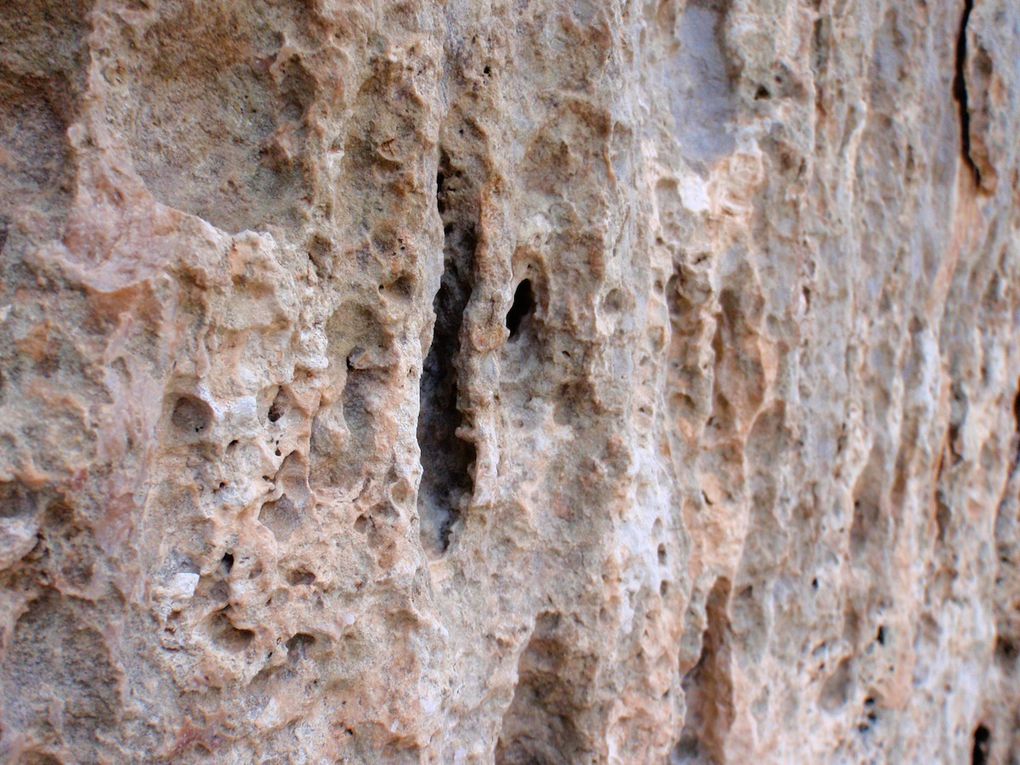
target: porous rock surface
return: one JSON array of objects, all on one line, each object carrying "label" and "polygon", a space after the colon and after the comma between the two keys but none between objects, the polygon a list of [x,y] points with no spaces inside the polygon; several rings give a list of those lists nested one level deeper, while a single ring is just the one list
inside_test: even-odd
[{"label": "porous rock surface", "polygon": [[1020,143],[1020,11],[1013,0],[445,0],[5,0],[0,11],[0,758],[19,763],[712,763],[1017,762],[1020,757],[1020,472],[1017,468],[1020,360]]}]

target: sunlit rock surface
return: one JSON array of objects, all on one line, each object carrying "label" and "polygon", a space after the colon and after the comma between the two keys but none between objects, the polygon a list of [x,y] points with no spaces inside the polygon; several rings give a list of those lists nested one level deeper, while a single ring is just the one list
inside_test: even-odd
[{"label": "sunlit rock surface", "polygon": [[1020,235],[1020,11],[1012,0],[739,0],[436,2],[381,0],[7,0],[0,16],[0,760],[22,763],[987,763],[1020,762]]}]

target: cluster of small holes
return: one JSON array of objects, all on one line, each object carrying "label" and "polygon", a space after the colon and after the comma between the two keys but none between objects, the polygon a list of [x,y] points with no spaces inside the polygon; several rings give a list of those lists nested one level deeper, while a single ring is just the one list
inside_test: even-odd
[{"label": "cluster of small holes", "polygon": [[868,732],[878,722],[878,713],[876,707],[876,701],[874,697],[868,696],[864,701],[864,719],[858,725],[858,730],[862,733]]}]

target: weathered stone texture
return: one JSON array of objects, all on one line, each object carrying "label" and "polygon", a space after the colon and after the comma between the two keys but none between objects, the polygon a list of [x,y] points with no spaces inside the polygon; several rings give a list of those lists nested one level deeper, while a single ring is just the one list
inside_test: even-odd
[{"label": "weathered stone texture", "polygon": [[492,0],[5,0],[0,18],[0,759],[20,763],[709,763],[1020,762],[1020,10],[1013,0]]}]

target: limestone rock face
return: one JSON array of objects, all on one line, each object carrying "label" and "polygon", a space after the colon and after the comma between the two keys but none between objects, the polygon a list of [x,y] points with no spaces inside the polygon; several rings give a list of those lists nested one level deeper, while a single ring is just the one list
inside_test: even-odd
[{"label": "limestone rock face", "polygon": [[1020,10],[1014,0],[493,0],[5,0],[0,26],[0,760],[23,763],[1006,763],[1020,761]]}]

